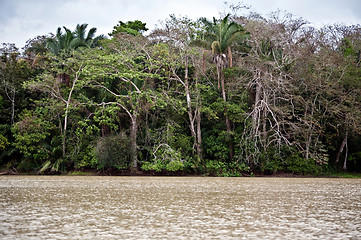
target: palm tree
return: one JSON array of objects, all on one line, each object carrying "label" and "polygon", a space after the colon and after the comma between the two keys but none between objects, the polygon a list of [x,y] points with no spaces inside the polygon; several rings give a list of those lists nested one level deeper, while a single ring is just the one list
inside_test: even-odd
[{"label": "palm tree", "polygon": [[[77,49],[81,47],[87,47],[92,48],[98,46],[98,41],[102,39],[106,39],[104,35],[100,35],[96,37],[94,37],[97,28],[91,28],[86,35],[86,29],[89,24],[78,24],[73,32],[64,26],[65,34],[59,26],[55,37],[47,39],[46,43],[46,47],[49,51],[55,55],[60,55],[61,51],[69,52],[72,50]],[[69,86],[70,82],[69,75],[65,73],[62,73],[57,76],[60,82],[64,83]]]},{"label": "palm tree", "polygon": [[[203,42],[208,48],[212,50],[213,60],[217,67],[218,83],[218,89],[220,86],[220,81],[222,86],[224,83],[224,79],[222,75],[222,71],[226,66],[232,67],[232,55],[231,46],[234,42],[238,41],[239,44],[243,44],[245,40],[249,35],[241,25],[233,21],[229,22],[230,13],[220,20],[220,21],[213,18],[213,23],[204,18],[200,19],[203,24],[204,24],[206,32],[204,36]],[[222,89],[222,96],[224,91],[224,86]]]},{"label": "palm tree", "polygon": [[61,51],[69,51],[73,49],[76,49],[80,47],[90,47],[90,48],[98,46],[98,41],[105,38],[105,36],[101,35],[94,37],[97,28],[91,28],[86,35],[86,29],[88,24],[78,24],[73,32],[64,26],[65,33],[63,34],[60,27],[57,30],[57,32],[54,38],[48,38],[46,46],[49,50],[49,51],[56,55],[60,54]]},{"label": "palm tree", "polygon": [[76,49],[77,47],[81,46],[81,41],[74,36],[74,35],[68,28],[64,27],[65,33],[63,34],[60,27],[58,27],[57,32],[54,38],[51,38],[47,40],[46,46],[52,54],[59,55],[62,50],[68,51],[72,49]]},{"label": "palm tree", "polygon": [[107,38],[104,36],[106,35],[100,35],[96,37],[95,38],[95,34],[97,30],[96,28],[91,28],[86,35],[86,29],[88,25],[89,24],[77,24],[77,25],[73,33],[75,38],[79,39],[82,43],[83,46],[86,46],[92,48],[97,46],[99,40]]},{"label": "palm tree", "polygon": [[[212,50],[212,55],[213,61],[216,65],[217,72],[218,88],[221,88],[222,96],[224,102],[227,102],[224,79],[223,69],[227,67],[227,66],[232,67],[232,56],[231,45],[236,42],[240,44],[244,44],[244,41],[249,35],[241,25],[233,21],[231,22],[229,21],[230,13],[223,18],[224,19],[219,20],[213,19],[213,23],[204,18],[200,19],[201,23],[203,23],[206,31],[202,42],[207,48]],[[232,126],[231,128],[231,123],[226,113],[227,109],[225,107],[225,121],[227,130],[229,137],[230,158],[233,159],[233,146],[231,136]]]}]

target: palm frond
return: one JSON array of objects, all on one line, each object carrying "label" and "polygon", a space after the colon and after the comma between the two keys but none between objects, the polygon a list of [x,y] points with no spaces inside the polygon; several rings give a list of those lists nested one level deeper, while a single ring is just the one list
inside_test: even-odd
[{"label": "palm frond", "polygon": [[68,49],[75,49],[81,47],[87,47],[87,45],[82,39],[76,38],[74,38],[69,42]]},{"label": "palm frond", "polygon": [[57,28],[56,38],[58,38],[62,36],[62,32],[60,27]]},{"label": "palm frond", "polygon": [[56,36],[52,39],[48,39],[46,43],[46,48],[54,54],[57,55],[63,50],[68,51],[72,49],[76,49],[80,47],[93,47],[97,46],[99,40],[107,38],[103,34],[94,38],[97,29],[92,27],[86,35],[86,29],[89,24],[83,23],[85,24],[77,24],[75,29],[73,32],[69,29],[64,26],[63,27],[66,33],[62,33],[62,29],[59,27],[57,30]]},{"label": "palm frond", "polygon": [[74,32],[75,37],[81,39],[85,39],[85,35],[86,29],[88,25],[89,24],[83,23],[85,24],[77,24],[77,25]]},{"label": "palm frond", "polygon": [[97,30],[96,28],[91,28],[88,33],[87,36],[88,37],[84,40],[87,42],[94,38],[95,34]]},{"label": "palm frond", "polygon": [[51,38],[47,40],[45,47],[52,53],[56,55],[60,50],[61,46],[60,48],[59,42],[55,39]]},{"label": "palm frond", "polygon": [[75,44],[72,44],[73,39],[75,38],[72,32],[68,29],[67,30],[64,26],[65,31],[66,29],[66,34],[64,36],[63,47],[62,45],[63,49],[67,50],[71,49],[74,45]]},{"label": "palm frond", "polygon": [[91,40],[91,44],[88,46],[92,48],[97,46],[99,45],[99,41],[104,39],[108,39],[107,38],[106,36],[102,34],[103,35],[100,35],[96,37]]}]

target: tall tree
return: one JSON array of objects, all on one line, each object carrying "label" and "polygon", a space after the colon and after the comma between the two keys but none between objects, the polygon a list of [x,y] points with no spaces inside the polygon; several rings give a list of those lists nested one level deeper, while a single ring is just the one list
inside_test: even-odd
[{"label": "tall tree", "polygon": [[[189,19],[185,18],[177,18],[172,14],[165,23],[162,29],[156,29],[150,36],[156,41],[165,43],[169,45],[169,57],[168,55],[171,71],[171,79],[179,82],[184,88],[187,106],[190,132],[194,140],[194,148],[196,151],[200,160],[202,157],[202,147],[201,124],[201,105],[200,98],[199,81],[201,70],[200,58],[201,54],[199,49],[192,46],[192,42],[195,40],[196,24]],[[191,67],[194,69],[193,74],[189,72]],[[184,72],[182,71],[184,67]]]},{"label": "tall tree", "polygon": [[93,54],[88,55],[86,72],[87,86],[94,89],[104,89],[107,95],[98,101],[94,101],[94,105],[106,108],[112,109],[117,112],[125,112],[129,118],[130,146],[131,164],[131,169],[135,171],[138,167],[138,152],[137,137],[140,120],[140,117],[145,108],[152,106],[153,99],[155,98],[154,94],[149,85],[152,79],[160,76],[156,73],[158,66],[152,63],[151,51],[152,47],[147,39],[140,35],[136,36],[125,34],[116,36],[104,45],[105,49],[101,50],[94,50]]},{"label": "tall tree", "polygon": [[[249,160],[251,164],[261,165],[267,163],[268,159],[260,159],[260,156],[274,150],[280,153],[282,146],[292,146],[299,147],[303,151],[311,136],[317,138],[317,127],[311,119],[316,115],[316,105],[312,104],[314,99],[307,99],[307,105],[299,95],[300,82],[302,78],[302,74],[292,75],[293,66],[297,63],[302,64],[302,50],[306,51],[306,47],[302,43],[306,37],[307,32],[305,26],[307,22],[302,19],[295,19],[290,15],[285,16],[278,12],[269,19],[265,19],[261,17],[252,15],[249,21],[239,17],[238,21],[244,22],[247,29],[251,32],[252,38],[250,42],[251,50],[241,63],[239,63],[239,67],[245,70],[250,77],[240,79],[245,85],[243,86],[248,92],[252,104],[248,116],[252,123],[247,125],[242,144],[243,149],[244,147],[245,158]],[[294,132],[299,132],[297,136],[306,135],[303,139],[294,137]],[[307,108],[300,110],[302,106]]]},{"label": "tall tree", "polygon": [[199,19],[204,25],[206,32],[205,32],[202,40],[208,47],[208,48],[212,50],[213,60],[217,67],[218,84],[218,88],[223,84],[222,91],[222,95],[225,100],[224,80],[224,76],[222,76],[222,69],[228,66],[231,67],[233,66],[233,62],[231,46],[235,43],[238,44],[245,44],[245,40],[249,34],[243,26],[234,21],[229,21],[230,13],[223,18],[224,19],[218,20],[214,17],[212,22],[204,18]]},{"label": "tall tree", "polygon": [[80,46],[84,46],[81,40],[74,37],[74,35],[68,28],[64,27],[65,33],[63,33],[60,27],[57,30],[55,37],[53,38],[48,39],[46,45],[47,49],[52,53],[56,55],[58,55],[63,51],[69,51],[70,49],[74,49]]},{"label": "tall tree", "polygon": [[15,114],[15,110],[16,102],[18,99],[18,94],[22,89],[21,84],[25,81],[27,77],[29,77],[31,72],[29,64],[25,61],[19,57],[20,54],[17,48],[12,44],[3,44],[3,46],[0,50],[1,57],[0,62],[0,82],[1,86],[4,91],[7,98],[11,103],[11,116],[10,121],[11,125],[14,124]]},{"label": "tall tree", "polygon": [[[49,94],[49,97],[57,99],[62,106],[63,111],[64,111],[61,131],[62,137],[62,148],[63,158],[65,158],[67,153],[66,149],[67,145],[68,125],[70,110],[76,106],[77,102],[74,97],[75,91],[80,89],[81,87],[80,79],[82,72],[85,67],[82,60],[83,56],[79,53],[73,52],[71,57],[65,57],[64,61],[64,56],[60,57],[52,55],[48,56],[49,63],[46,67],[44,72],[40,75],[34,81],[30,81],[26,83],[27,87],[32,90],[47,93]],[[62,85],[57,76],[62,74],[69,76],[70,83],[69,87]]]},{"label": "tall tree", "polygon": [[[229,21],[230,15],[231,14],[227,14],[223,19],[219,20],[213,17],[213,22],[206,20],[208,19],[202,18],[201,21],[205,27],[206,32],[204,33],[204,37],[198,42],[202,44],[202,42],[206,44],[212,51],[213,61],[216,65],[217,72],[218,88],[221,88],[221,92],[224,103],[227,103],[227,100],[225,84],[225,79],[223,69],[227,67],[232,67],[233,65],[231,45],[234,44],[245,44],[245,41],[248,36],[248,33],[243,26],[239,24],[234,21]],[[233,158],[233,145],[231,136],[232,128],[231,123],[227,114],[227,110],[225,106],[225,121],[227,130],[229,137],[230,158]]]},{"label": "tall tree", "polygon": [[41,36],[37,36],[27,41],[26,44],[23,49],[24,51],[25,59],[31,64],[33,68],[37,65],[38,61],[42,58],[42,55],[46,53],[48,50],[46,47],[47,40],[52,36],[42,35]]}]

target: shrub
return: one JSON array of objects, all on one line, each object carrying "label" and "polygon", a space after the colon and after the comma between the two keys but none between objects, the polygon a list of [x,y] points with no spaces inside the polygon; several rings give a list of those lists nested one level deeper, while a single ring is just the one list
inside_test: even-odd
[{"label": "shrub", "polygon": [[214,160],[210,160],[206,162],[206,168],[208,173],[212,175],[220,175],[228,170],[227,168],[227,164],[221,161]]},{"label": "shrub", "polygon": [[181,155],[180,151],[175,150],[168,145],[166,144],[161,144],[154,148],[153,154],[154,158],[149,162],[143,162],[141,169],[145,171],[154,171],[159,172],[166,171],[171,172],[182,171],[184,168],[184,162],[182,158],[181,159]]},{"label": "shrub", "polygon": [[6,150],[5,149],[9,144],[9,140],[8,142],[7,138],[0,134],[0,151]]},{"label": "shrub", "polygon": [[95,154],[97,159],[97,167],[99,170],[104,169],[108,170],[113,169],[129,169],[131,161],[130,158],[130,142],[127,137],[125,133],[122,133],[117,135],[104,137],[99,139],[97,143]]},{"label": "shrub", "polygon": [[310,159],[306,159],[299,156],[291,155],[286,160],[286,165],[285,169],[289,172],[297,174],[301,174],[303,175],[308,174],[317,175],[321,172],[322,168],[321,166],[316,164],[315,160],[311,158]]},{"label": "shrub", "polygon": [[52,137],[52,133],[56,127],[50,122],[29,112],[23,116],[22,120],[14,124],[12,129],[15,140],[12,144],[22,155],[23,153],[24,158],[17,168],[27,170],[32,170],[41,166],[45,162],[49,160],[52,156],[53,148],[50,143]]}]

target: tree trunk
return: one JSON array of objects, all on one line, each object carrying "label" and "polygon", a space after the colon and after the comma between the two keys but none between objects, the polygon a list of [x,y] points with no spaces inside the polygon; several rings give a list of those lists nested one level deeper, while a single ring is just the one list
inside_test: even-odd
[{"label": "tree trunk", "polygon": [[206,72],[205,61],[205,52],[203,49],[202,56],[202,72],[205,73]]},{"label": "tree trunk", "polygon": [[198,88],[198,76],[195,77],[196,81],[196,86],[195,88],[197,96],[196,101],[196,112],[195,112],[197,135],[197,154],[199,159],[202,159],[202,145],[201,126],[201,111],[200,96],[200,92]]},{"label": "tree trunk", "polygon": [[187,105],[188,109],[188,114],[190,125],[191,134],[194,139],[195,143],[196,141],[196,136],[194,124],[194,119],[192,110],[192,106],[190,94],[189,88],[188,75],[188,61],[186,58],[185,65],[185,79],[184,84],[186,96]]},{"label": "tree trunk", "polygon": [[137,170],[137,141],[137,118],[135,114],[134,113],[131,119],[130,133],[131,147],[131,156],[132,166],[132,170]]},{"label": "tree trunk", "polygon": [[348,132],[347,130],[344,138],[337,155],[335,163],[338,163],[340,158],[341,153],[343,152],[344,148],[346,148],[345,157],[343,165],[343,169],[346,170],[347,168],[346,164],[348,155],[348,143],[347,145],[348,137]]},{"label": "tree trunk", "polygon": [[266,122],[267,112],[264,110],[263,109],[262,124],[263,125],[262,128],[263,128],[262,131],[264,145],[264,149],[266,150],[267,142],[267,120]]},{"label": "tree trunk", "polygon": [[231,48],[232,47],[228,46],[228,57],[229,67],[232,68],[233,66],[233,61]]},{"label": "tree trunk", "polygon": [[346,147],[345,152],[345,157],[343,166],[343,170],[347,170],[347,166],[346,166],[348,155],[348,145],[346,140],[345,149]]},{"label": "tree trunk", "polygon": [[149,112],[146,112],[145,115],[145,135],[146,143],[149,144],[150,140],[150,136],[149,121]]},{"label": "tree trunk", "polygon": [[[66,133],[67,129],[68,115],[69,104],[69,100],[68,100],[66,104],[66,108],[65,112],[63,128],[63,136],[62,145],[63,157],[65,157],[66,153]],[[69,95],[69,99],[70,98],[71,95]]]},{"label": "tree trunk", "polygon": [[217,69],[217,86],[219,90],[221,86],[220,87],[221,78],[221,74],[222,70],[220,66],[217,65],[216,67]]},{"label": "tree trunk", "polygon": [[306,146],[305,159],[309,159],[310,147],[312,141],[312,137],[310,132],[309,131],[308,141],[307,139]]},{"label": "tree trunk", "polygon": [[13,99],[11,101],[12,110],[11,117],[11,125],[15,124],[14,123],[15,115],[15,94],[14,92]]},{"label": "tree trunk", "polygon": [[193,137],[194,141],[194,145],[197,145],[197,138],[195,128],[193,117],[193,115],[191,111],[191,109],[189,106],[188,111],[188,115],[190,123],[189,127],[191,132],[191,136]]},{"label": "tree trunk", "polygon": [[202,160],[202,145],[201,128],[201,118],[200,109],[197,109],[197,113],[195,114],[197,114],[196,118],[197,126],[197,154],[200,160],[201,158]]},{"label": "tree trunk", "polygon": [[220,77],[221,87],[222,97],[225,103],[226,102],[227,102],[226,96],[225,85],[224,74],[222,70],[220,72]]},{"label": "tree trunk", "polygon": [[[231,159],[233,159],[234,151],[233,144],[233,140],[231,134],[232,130],[231,123],[227,114],[227,108],[225,107],[224,111],[226,127],[228,135],[228,144],[230,152],[229,154]],[[226,93],[225,86],[224,74],[222,70],[220,73],[221,78],[221,86],[222,96],[224,103],[227,103]]]},{"label": "tree trunk", "polygon": [[[5,85],[5,92],[8,98],[11,102],[11,125],[15,124],[14,123],[15,115],[15,102],[16,90],[14,86],[11,87],[13,88],[8,87]],[[9,90],[7,89],[9,88]]]},{"label": "tree trunk", "polygon": [[[312,141],[312,134],[313,128],[314,126],[312,122],[309,124],[308,133],[308,138],[306,142],[306,148],[305,159],[309,159],[310,152],[310,148]],[[314,113],[314,106],[315,102],[316,98],[311,106],[311,117],[313,117]],[[307,109],[305,112],[305,118],[307,115]]]},{"label": "tree trunk", "polygon": [[[201,138],[201,125],[200,127],[201,119],[200,112],[197,106],[195,113],[193,113],[189,86],[188,77],[188,61],[186,58],[185,65],[185,79],[184,84],[186,96],[187,105],[188,109],[188,114],[190,125],[189,125],[191,133],[192,138],[193,136],[194,142],[193,146],[197,152],[197,156],[202,159],[202,154],[201,143],[202,139]],[[195,120],[197,125],[196,127],[195,125]],[[198,94],[198,89],[196,89],[196,90]],[[196,85],[198,84],[197,82]]]},{"label": "tree trunk", "polygon": [[68,117],[69,108],[72,96],[72,94],[74,90],[76,83],[79,77],[79,73],[78,72],[75,74],[75,78],[72,84],[71,90],[70,90],[67,101],[66,102],[66,106],[64,119],[63,134],[63,144],[62,148],[63,152],[63,157],[65,157],[66,153],[66,133],[67,129]]},{"label": "tree trunk", "polygon": [[254,135],[258,135],[259,121],[259,110],[257,110],[261,96],[261,87],[257,80],[256,85],[255,96],[254,105],[253,114],[252,119],[253,117],[253,123]]},{"label": "tree trunk", "polygon": [[343,141],[338,152],[335,163],[338,163],[339,162],[340,156],[343,150],[347,143],[348,137],[348,131],[346,131],[346,133],[344,137]]}]

